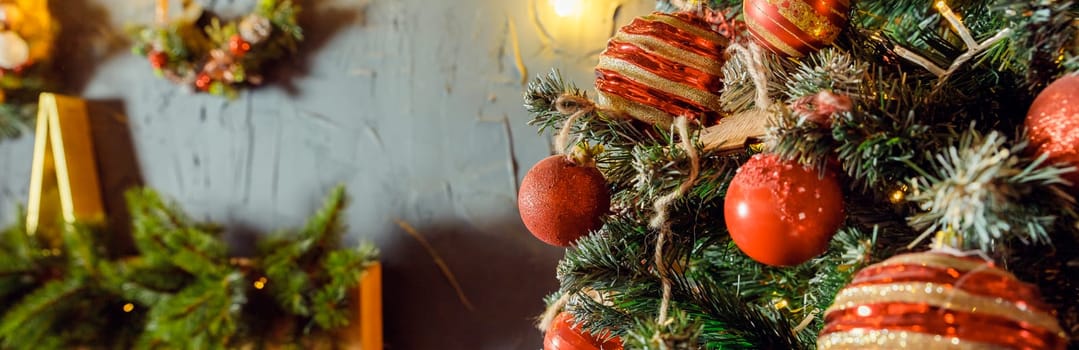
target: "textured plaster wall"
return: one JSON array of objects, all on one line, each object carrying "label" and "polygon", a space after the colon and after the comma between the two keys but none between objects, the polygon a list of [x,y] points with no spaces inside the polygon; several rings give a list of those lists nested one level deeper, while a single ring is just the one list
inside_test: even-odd
[{"label": "textured plaster wall", "polygon": [[[271,72],[272,84],[229,101],[186,93],[153,76],[147,62],[130,54],[122,28],[127,24],[152,20],[154,0],[51,0],[54,13],[63,27],[56,60],[64,80],[60,92],[90,99],[100,172],[114,223],[124,223],[119,191],[132,184],[146,184],[179,201],[194,217],[225,223],[238,254],[250,251],[250,237],[278,228],[298,226],[319,204],[324,194],[336,184],[345,183],[353,199],[348,214],[349,240],[373,240],[382,250],[385,267],[385,324],[388,349],[535,349],[541,347],[540,333],[531,328],[531,318],[542,310],[542,296],[557,288],[553,267],[563,251],[534,240],[521,225],[515,203],[517,185],[529,167],[550,152],[549,140],[525,124],[529,115],[521,108],[522,79],[558,66],[568,79],[586,87],[591,84],[591,69],[611,30],[650,9],[651,0],[583,1],[589,9],[578,18],[554,18],[547,0],[521,1],[473,0],[449,1],[411,0],[306,0],[302,22],[308,29],[300,57],[283,63]],[[14,223],[16,204],[25,203],[33,139],[28,136],[0,144],[0,223]],[[477,308],[468,311],[421,246],[396,226],[396,218],[414,225],[442,255]],[[225,15],[247,12],[254,0],[206,1],[206,6]]]}]

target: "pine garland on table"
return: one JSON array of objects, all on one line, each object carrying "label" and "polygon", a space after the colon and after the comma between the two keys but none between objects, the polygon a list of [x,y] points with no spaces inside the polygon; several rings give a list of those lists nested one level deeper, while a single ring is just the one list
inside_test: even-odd
[{"label": "pine garland on table", "polygon": [[0,347],[13,349],[106,348],[187,348],[210,349],[291,344],[307,348],[334,343],[332,331],[348,324],[353,307],[348,291],[356,286],[366,268],[377,260],[377,250],[367,243],[351,248],[341,246],[342,214],[345,204],[345,190],[341,186],[333,190],[324,205],[302,229],[282,231],[262,240],[254,257],[232,257],[218,227],[193,221],[150,189],[132,189],[126,193],[137,254],[119,256],[108,248],[109,232],[83,225],[69,225],[62,233],[62,246],[51,246],[40,235],[28,236],[20,223],[0,234],[0,298],[5,310],[0,318]]}]

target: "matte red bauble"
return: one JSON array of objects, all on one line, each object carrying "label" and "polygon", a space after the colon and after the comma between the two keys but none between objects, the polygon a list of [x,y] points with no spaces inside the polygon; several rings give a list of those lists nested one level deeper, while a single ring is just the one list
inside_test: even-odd
[{"label": "matte red bauble", "polygon": [[934,252],[899,255],[861,270],[855,275],[851,283],[838,293],[834,302],[824,314],[826,324],[818,338],[817,350],[876,349],[1040,349],[1064,350],[1067,346],[1067,337],[1053,314],[1053,308],[1042,300],[1036,286],[1022,282],[1013,275],[981,259]]},{"label": "matte red bauble", "polygon": [[740,168],[732,180],[724,203],[726,224],[732,240],[747,255],[759,262],[775,266],[788,266],[800,264],[820,254],[826,250],[830,240],[844,219],[844,207],[841,189],[838,181],[833,173],[827,172],[823,178],[818,177],[817,171],[805,168],[793,162],[782,161],[776,155],[759,154],[754,156]]},{"label": "matte red bauble", "polygon": [[518,205],[523,222],[532,234],[546,243],[557,246],[569,246],[579,238],[602,226],[601,218],[609,211],[611,198],[605,181],[599,170],[593,166],[579,166],[564,155],[556,155],[541,160],[524,177],[518,197]]},{"label": "matte red bauble", "polygon": [[544,340],[544,350],[623,350],[620,338],[615,337],[605,341],[602,339],[607,337],[593,335],[583,331],[578,327],[572,324],[573,320],[571,315],[567,312],[562,312],[554,319],[546,333]]},{"label": "matte red bauble", "polygon": [[605,109],[618,111],[650,124],[668,126],[676,116],[685,116],[706,125],[713,123],[721,117],[720,92],[723,88],[722,68],[726,60],[724,53],[729,41],[713,30],[703,18],[693,13],[655,13],[636,18],[629,24],[621,28],[608,42],[607,48],[600,56],[595,72],[598,95],[597,103]]},{"label": "matte red bauble", "polygon": [[[1073,74],[1061,78],[1050,84],[1037,96],[1028,112],[1025,122],[1030,142],[1037,153],[1047,155],[1049,163],[1066,163],[1067,165],[1079,167],[1079,75]],[[1071,182],[1073,191],[1079,189],[1079,172],[1072,172],[1063,176]]]},{"label": "matte red bauble", "polygon": [[850,0],[744,0],[743,11],[748,29],[756,43],[779,55],[794,57],[801,57],[831,44],[847,24],[850,7]]}]

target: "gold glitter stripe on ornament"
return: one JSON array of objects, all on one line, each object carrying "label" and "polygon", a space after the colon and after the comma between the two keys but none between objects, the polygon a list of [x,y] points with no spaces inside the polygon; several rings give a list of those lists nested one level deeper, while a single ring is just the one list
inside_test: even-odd
[{"label": "gold glitter stripe on ornament", "polygon": [[1007,350],[1008,348],[985,343],[975,342],[952,337],[907,331],[873,330],[866,329],[856,329],[851,331],[841,332],[836,332],[819,336],[817,342],[817,350],[852,350],[875,349],[908,349],[931,350],[941,349],[956,350]]},{"label": "gold glitter stripe on ornament", "polygon": [[833,305],[827,309],[825,315],[832,312],[854,308],[867,304],[890,303],[898,303],[925,304],[943,309],[996,316],[1031,324],[1058,334],[1063,332],[1054,317],[1047,313],[1039,312],[1024,305],[1018,305],[999,298],[990,298],[967,293],[947,285],[928,283],[911,282],[907,283],[881,284],[845,288],[839,292]]},{"label": "gold glitter stripe on ornament", "polygon": [[794,57],[798,57],[803,56],[803,53],[789,45],[785,42],[774,35],[766,28],[763,27],[755,21],[747,21],[745,22],[752,34],[760,37],[765,42],[788,55]]},{"label": "gold glitter stripe on ornament", "polygon": [[[811,36],[816,39],[828,42],[836,37],[841,29],[839,26],[833,25],[829,19],[825,16],[820,15],[809,3],[800,1],[776,0],[768,0],[771,6],[775,6],[781,17],[792,24],[798,29]],[[769,17],[774,19],[777,17]]]},{"label": "gold glitter stripe on ornament", "polygon": [[687,99],[699,105],[718,112],[722,107],[719,96],[710,92],[699,90],[689,86],[671,81],[647,71],[629,62],[605,56],[601,56],[595,69],[605,69],[621,73],[625,77],[629,79],[661,91]]},{"label": "gold glitter stripe on ornament", "polygon": [[649,52],[665,58],[672,58],[678,62],[712,75],[723,76],[722,67],[724,62],[698,55],[674,46],[663,40],[647,35],[630,34],[623,32],[619,32],[611,39],[631,43]]},{"label": "gold glitter stripe on ornament", "polygon": [[598,94],[597,104],[604,108],[624,112],[644,122],[664,128],[668,128],[673,122],[673,117],[666,113],[655,108],[642,104],[600,91]]},{"label": "gold glitter stripe on ornament", "polygon": [[911,253],[897,256],[877,264],[881,266],[905,265],[917,265],[945,269],[954,268],[962,273],[966,273],[975,270],[979,273],[993,274],[1011,279],[1017,279],[1014,275],[1004,270],[996,268],[990,268],[985,261],[965,259],[945,254],[935,253]]},{"label": "gold glitter stripe on ornament", "polygon": [[712,31],[702,29],[685,22],[679,18],[667,15],[649,15],[640,18],[647,21],[664,23],[672,26],[678,29],[700,37],[709,41],[719,43],[723,46],[728,45],[728,39],[717,33]]}]

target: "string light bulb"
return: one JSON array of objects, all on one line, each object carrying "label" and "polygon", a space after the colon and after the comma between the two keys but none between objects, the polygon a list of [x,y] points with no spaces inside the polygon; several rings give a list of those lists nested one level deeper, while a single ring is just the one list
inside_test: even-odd
[{"label": "string light bulb", "polygon": [[556,14],[561,17],[568,17],[575,16],[579,15],[582,11],[582,0],[549,0],[550,4],[553,8]]},{"label": "string light bulb", "polygon": [[268,281],[266,277],[260,277],[260,278],[256,280],[253,284],[253,286],[257,289],[261,290],[261,289],[265,288],[266,285]]},{"label": "string light bulb", "polygon": [[910,188],[905,184],[899,186],[890,193],[888,199],[893,204],[899,204],[904,202],[906,198],[907,192]]},{"label": "string light bulb", "polygon": [[127,303],[123,305],[122,309],[125,313],[129,313],[133,311],[134,309],[135,308],[133,303]]}]

